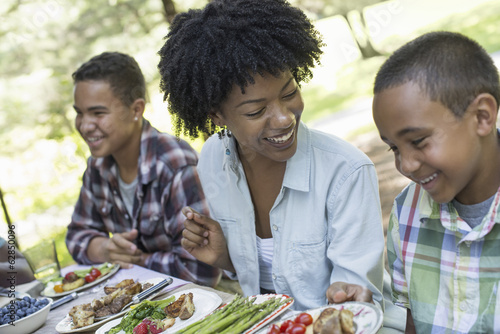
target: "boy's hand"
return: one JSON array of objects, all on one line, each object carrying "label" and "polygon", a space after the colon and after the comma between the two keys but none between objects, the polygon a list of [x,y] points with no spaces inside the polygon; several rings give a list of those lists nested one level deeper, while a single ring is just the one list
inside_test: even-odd
[{"label": "boy's hand", "polygon": [[[123,268],[131,268],[135,264],[143,266],[147,255],[137,248],[137,246],[132,242],[138,237],[138,231],[134,229],[130,231],[122,233],[115,233],[112,238],[94,238],[89,245],[88,257],[95,262],[110,262],[119,264]],[[95,254],[98,250],[99,254]],[[94,248],[96,251],[92,252]]]},{"label": "boy's hand", "polygon": [[350,284],[343,282],[333,282],[329,287],[326,294],[328,299],[329,303],[342,303],[348,301],[356,301],[373,303],[372,292],[368,288],[355,284]]},{"label": "boy's hand", "polygon": [[198,213],[189,207],[185,207],[182,211],[187,218],[184,222],[185,229],[183,230],[181,244],[187,251],[200,261],[216,267],[234,272],[234,268],[230,259],[225,237],[219,223],[207,216]]}]

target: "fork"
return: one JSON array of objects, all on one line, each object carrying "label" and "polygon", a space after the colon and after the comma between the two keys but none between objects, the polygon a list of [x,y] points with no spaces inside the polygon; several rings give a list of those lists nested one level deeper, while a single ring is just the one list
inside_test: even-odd
[{"label": "fork", "polygon": [[[166,279],[165,279],[153,286],[145,290],[138,294],[133,297],[131,302],[122,307],[120,312],[121,312],[127,309],[132,305],[137,304],[143,301],[149,297],[153,296],[160,292],[160,290],[173,283],[173,279],[170,277]],[[98,321],[114,316],[114,314],[110,314],[102,317],[97,317],[93,320]]]},{"label": "fork", "polygon": [[50,309],[52,310],[66,303],[79,298],[81,296],[88,295],[86,294],[96,293],[108,283],[109,279],[104,282],[96,286],[89,290],[80,292],[81,293],[74,292],[56,301],[52,304]]}]

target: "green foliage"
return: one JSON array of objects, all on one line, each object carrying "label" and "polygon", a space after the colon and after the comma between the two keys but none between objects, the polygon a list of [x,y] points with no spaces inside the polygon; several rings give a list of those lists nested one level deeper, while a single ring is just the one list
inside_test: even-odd
[{"label": "green foliage", "polygon": [[411,36],[403,36],[397,35],[386,40],[377,47],[385,52],[384,56],[358,60],[346,65],[331,78],[331,84],[336,88],[328,91],[326,86],[304,86],[303,95],[307,106],[302,119],[307,122],[315,120],[335,112],[346,109],[353,105],[359,98],[372,96],[372,87],[376,73],[379,68],[388,55],[403,44],[416,37],[426,32],[440,30],[456,31],[466,35],[478,41],[487,51],[492,52],[500,50],[500,36],[497,32],[500,19],[500,2],[491,1],[483,4],[470,11],[452,15],[415,31]]}]

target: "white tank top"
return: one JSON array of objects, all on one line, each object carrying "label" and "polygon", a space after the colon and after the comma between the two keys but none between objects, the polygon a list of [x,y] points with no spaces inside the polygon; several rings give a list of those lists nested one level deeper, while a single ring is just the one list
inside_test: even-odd
[{"label": "white tank top", "polygon": [[264,289],[273,291],[275,290],[272,277],[272,270],[273,248],[273,238],[268,238],[262,239],[257,236],[257,245],[260,273],[260,287]]}]

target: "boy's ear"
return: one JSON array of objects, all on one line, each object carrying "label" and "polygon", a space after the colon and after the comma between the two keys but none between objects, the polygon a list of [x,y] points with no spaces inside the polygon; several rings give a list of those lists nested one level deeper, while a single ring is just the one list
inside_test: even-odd
[{"label": "boy's ear", "polygon": [[487,93],[483,93],[478,95],[475,99],[473,103],[476,112],[477,124],[477,130],[479,135],[484,136],[488,134],[493,130],[496,131],[496,126],[498,110],[498,106],[496,100],[491,94]]},{"label": "boy's ear", "polygon": [[137,98],[132,104],[131,109],[132,109],[134,114],[134,118],[141,119],[145,110],[145,100],[141,98]]}]

